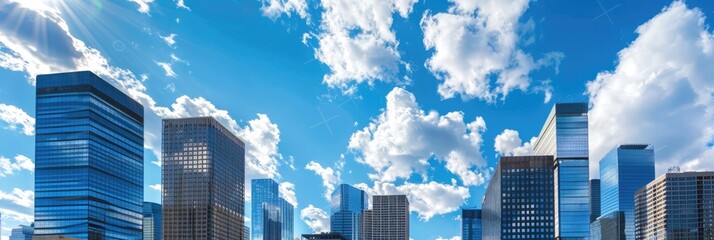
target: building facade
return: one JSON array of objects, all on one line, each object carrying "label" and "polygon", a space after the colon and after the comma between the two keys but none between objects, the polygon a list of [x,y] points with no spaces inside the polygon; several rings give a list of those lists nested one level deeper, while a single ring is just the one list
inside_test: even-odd
[{"label": "building facade", "polygon": [[517,157],[501,157],[493,176],[487,188],[482,206],[483,239],[493,240],[504,239],[554,239],[554,187],[553,156],[519,156]]},{"label": "building facade", "polygon": [[367,240],[410,240],[410,235],[409,203],[406,195],[375,195],[372,199],[372,210],[366,210],[363,214],[362,239]]},{"label": "building facade", "polygon": [[330,228],[331,232],[340,234],[348,240],[359,240],[360,219],[364,210],[368,209],[368,196],[366,192],[346,184],[341,184],[331,195],[331,205]]},{"label": "building facade", "polygon": [[162,160],[162,234],[163,239],[243,239],[244,211],[244,191],[245,147],[244,143],[212,117],[194,117],[196,118],[163,119]]},{"label": "building facade", "polygon": [[251,205],[251,239],[256,240],[293,240],[294,228],[293,220],[294,206],[281,197],[279,193],[279,184],[271,179],[253,179],[251,182],[251,194],[252,198]]},{"label": "building facade", "polygon": [[714,239],[714,172],[702,172],[666,173],[635,192],[635,239],[667,239],[672,240],[687,239]]},{"label": "building facade", "polygon": [[461,220],[462,220],[461,237],[462,240],[482,240],[482,211],[479,209],[462,209]]},{"label": "building facade", "polygon": [[161,205],[156,203],[148,202],[144,202],[143,209],[143,240],[161,240],[162,234],[162,212]]},{"label": "building facade", "polygon": [[348,239],[339,233],[335,233],[331,232],[330,233],[326,233],[306,234],[302,234],[302,239],[307,240],[346,240]]},{"label": "building facade", "polygon": [[34,231],[34,226],[29,226],[21,225],[16,228],[13,228],[9,237],[9,240],[31,240],[33,239]]},{"label": "building facade", "polygon": [[607,214],[603,215],[599,217],[594,221],[590,224],[591,232],[591,236],[590,240],[623,240],[627,239],[625,233],[625,213],[622,211],[612,211]]},{"label": "building facade", "polygon": [[624,227],[627,239],[635,239],[634,214],[634,197],[635,191],[651,182],[655,177],[655,169],[654,150],[651,145],[641,144],[631,144],[627,145],[620,145],[614,148],[600,160],[601,195],[601,210],[604,215],[615,211],[623,211],[625,216]]},{"label": "building facade", "polygon": [[595,221],[601,214],[601,199],[600,194],[601,190],[600,188],[601,182],[600,184],[600,179],[592,179],[591,178],[589,187],[590,191],[590,221],[591,223]]},{"label": "building facade", "polygon": [[83,239],[140,239],[142,235],[142,214],[143,192],[144,115],[143,106],[90,71],[42,75],[37,76],[36,88],[35,183],[35,235],[40,237],[57,235]]},{"label": "building facade", "polygon": [[554,205],[555,239],[586,239],[590,236],[589,229],[590,218],[589,213],[590,208],[589,179],[588,132],[588,107],[586,103],[556,103],[552,109],[535,144],[534,151],[535,155],[554,155]]}]

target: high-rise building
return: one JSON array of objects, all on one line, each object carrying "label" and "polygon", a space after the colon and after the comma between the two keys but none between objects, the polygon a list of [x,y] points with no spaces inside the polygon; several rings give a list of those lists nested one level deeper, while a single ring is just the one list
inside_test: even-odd
[{"label": "high-rise building", "polygon": [[635,239],[634,214],[634,197],[635,191],[651,182],[655,176],[655,168],[654,151],[652,145],[640,144],[630,144],[628,145],[620,145],[614,148],[600,160],[601,195],[601,212],[605,214],[616,211],[623,211],[625,218],[625,224],[624,228],[627,239]]},{"label": "high-rise building", "polygon": [[9,237],[9,240],[31,240],[33,239],[34,231],[34,227],[32,226],[21,225],[16,228],[13,228]]},{"label": "high-rise building", "polygon": [[331,233],[326,233],[306,234],[302,234],[302,239],[307,240],[346,240],[348,239],[339,233],[329,232]]},{"label": "high-rise building", "polygon": [[600,191],[601,193],[600,186],[600,179],[591,179],[590,182],[590,221],[591,223],[595,221],[601,214],[601,202]]},{"label": "high-rise building", "polygon": [[161,205],[156,203],[148,202],[144,202],[143,209],[143,240],[161,240],[162,234],[162,212]]},{"label": "high-rise building", "polygon": [[714,239],[714,172],[702,172],[666,173],[635,192],[635,239]]},{"label": "high-rise building", "polygon": [[279,184],[271,179],[253,179],[251,182],[251,193],[252,198],[251,203],[251,225],[251,239],[256,240],[293,240],[293,218],[294,206],[289,203],[279,195]]},{"label": "high-rise building", "polygon": [[144,133],[144,111],[142,105],[91,72],[80,72],[62,73],[37,76],[35,167],[35,237],[63,236],[84,239],[140,239],[142,235],[143,173]]},{"label": "high-rise building", "polygon": [[554,187],[553,156],[519,156],[517,157],[501,157],[493,176],[487,188],[482,206],[483,239],[493,240],[498,239],[554,239]]},{"label": "high-rise building", "polygon": [[368,208],[368,196],[366,192],[346,184],[341,184],[331,195],[331,207],[330,226],[331,232],[340,234],[348,240],[359,240],[360,219],[363,211]]},{"label": "high-rise building", "polygon": [[244,231],[243,229],[244,234],[243,234],[244,236],[243,240],[249,240],[250,238],[250,227],[249,227],[246,225],[244,225]]},{"label": "high-rise building", "polygon": [[594,221],[590,224],[591,234],[590,240],[623,240],[627,239],[625,233],[625,213],[622,211],[612,211],[607,214],[600,216]]},{"label": "high-rise building", "polygon": [[462,209],[461,217],[462,221],[461,240],[482,240],[482,211],[479,209]]},{"label": "high-rise building", "polygon": [[244,211],[244,191],[245,147],[244,143],[212,117],[193,117],[195,118],[163,119],[162,160],[162,217],[163,223],[162,227],[163,239],[243,239]]},{"label": "high-rise building", "polygon": [[406,195],[375,195],[372,199],[372,210],[366,210],[363,214],[363,222],[361,234],[363,240],[406,240],[410,239],[409,212],[409,203]]},{"label": "high-rise building", "polygon": [[587,239],[589,235],[589,225],[590,221],[589,214],[590,207],[589,180],[588,129],[588,107],[586,103],[556,103],[552,109],[543,127],[535,144],[534,151],[535,155],[554,155],[554,205],[555,239]]}]

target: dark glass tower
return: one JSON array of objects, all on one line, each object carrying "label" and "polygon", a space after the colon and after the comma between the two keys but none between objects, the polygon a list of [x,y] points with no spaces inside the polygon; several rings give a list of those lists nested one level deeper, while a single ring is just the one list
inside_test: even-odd
[{"label": "dark glass tower", "polygon": [[479,209],[462,209],[462,215],[461,213],[462,223],[462,230],[461,234],[462,240],[482,240],[482,211]]},{"label": "dark glass tower", "polygon": [[645,186],[655,178],[655,168],[654,151],[652,145],[640,144],[631,144],[629,145],[621,145],[614,148],[600,160],[601,194],[601,211],[605,214],[616,211],[623,211],[625,218],[624,225],[626,239],[635,239],[634,212],[634,194],[640,188]]},{"label": "dark glass tower", "polygon": [[600,184],[600,179],[591,179],[590,182],[590,221],[591,223],[595,221],[601,214],[601,202],[600,191],[601,193]]},{"label": "dark glass tower", "polygon": [[361,190],[346,184],[341,184],[331,195],[331,205],[330,230],[334,233],[339,233],[347,239],[350,240],[356,240],[359,238],[360,218],[364,210],[368,209],[368,196],[365,192]]},{"label": "dark glass tower", "polygon": [[162,212],[161,205],[156,203],[148,202],[144,202],[143,209],[143,240],[161,240],[162,234]]},{"label": "dark glass tower", "polygon": [[162,164],[163,239],[243,239],[244,209],[244,192],[245,148],[244,143],[212,117],[195,117],[197,118],[163,119]]},{"label": "dark glass tower", "polygon": [[253,179],[251,182],[251,215],[251,239],[256,240],[293,240],[293,218],[294,206],[287,202],[284,198],[280,197],[279,190],[279,184],[271,179]]},{"label": "dark glass tower", "polygon": [[93,73],[87,71],[44,75],[37,76],[36,126],[35,213],[35,238],[47,238],[53,236],[63,236],[84,239],[142,239],[143,167],[143,106]]},{"label": "dark glass tower", "polygon": [[483,239],[533,239],[552,240],[554,236],[554,193],[553,156],[519,156],[517,157],[501,157],[495,172],[487,188],[482,206]]},{"label": "dark glass tower", "polygon": [[588,129],[588,107],[586,103],[557,103],[553,108],[549,115],[535,144],[534,151],[536,155],[552,155],[554,159],[554,203],[555,239],[570,239],[577,240],[588,239],[590,218],[589,213],[590,207],[589,180]]}]

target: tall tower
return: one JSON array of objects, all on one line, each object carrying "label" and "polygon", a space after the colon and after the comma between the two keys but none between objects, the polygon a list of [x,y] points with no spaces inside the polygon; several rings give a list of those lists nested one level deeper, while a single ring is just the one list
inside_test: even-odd
[{"label": "tall tower", "polygon": [[140,239],[142,235],[142,214],[143,192],[144,113],[142,105],[91,72],[85,71],[44,75],[37,76],[36,102],[35,187],[35,237],[39,239],[61,236],[85,239]]},{"label": "tall tower", "polygon": [[590,182],[590,221],[591,223],[595,221],[601,214],[601,196],[600,198],[601,190],[601,184],[600,179],[591,179]]},{"label": "tall tower", "polygon": [[554,194],[554,204],[555,239],[589,239],[589,227],[590,220],[589,215],[589,167],[588,144],[588,107],[586,103],[556,103],[552,109],[535,144],[534,151],[536,155],[554,155],[554,181],[555,185]]},{"label": "tall tower", "polygon": [[373,208],[364,212],[363,219],[364,223],[362,227],[362,234],[364,240],[406,240],[410,239],[409,203],[406,195],[375,195],[372,199]]},{"label": "tall tower", "polygon": [[144,202],[143,209],[143,240],[162,240],[162,209],[160,204],[149,202]]},{"label": "tall tower", "polygon": [[627,145],[620,145],[614,148],[600,160],[601,195],[601,213],[606,214],[611,212],[620,211],[624,212],[625,226],[624,225],[626,239],[635,239],[634,212],[634,194],[640,188],[645,186],[655,178],[655,167],[654,150],[651,145],[643,144],[629,144]]},{"label": "tall tower", "polygon": [[462,215],[461,213],[462,222],[461,239],[464,240],[482,240],[482,209],[462,209]]},{"label": "tall tower", "polygon": [[271,179],[253,179],[251,182],[251,215],[251,239],[256,240],[292,240],[293,236],[294,224],[293,222],[294,206],[281,197],[279,193],[279,184]]},{"label": "tall tower", "polygon": [[368,209],[368,196],[365,192],[361,190],[346,184],[341,184],[331,195],[331,205],[330,230],[334,233],[339,233],[347,239],[350,240],[355,240],[359,239],[360,218],[364,210]]},{"label": "tall tower", "polygon": [[163,239],[243,239],[244,209],[244,192],[245,148],[244,143],[212,117],[194,117],[196,118],[163,119],[162,160],[162,187]]}]

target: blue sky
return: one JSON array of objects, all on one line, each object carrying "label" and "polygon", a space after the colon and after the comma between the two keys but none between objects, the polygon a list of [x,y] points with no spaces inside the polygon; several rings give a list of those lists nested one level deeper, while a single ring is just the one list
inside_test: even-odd
[{"label": "blue sky", "polygon": [[145,200],[159,202],[160,162],[155,153],[160,152],[160,118],[213,115],[248,143],[246,172],[248,177],[271,177],[281,182],[281,193],[296,205],[295,235],[329,228],[327,193],[339,183],[355,184],[373,194],[407,194],[411,203],[411,236],[415,239],[458,239],[460,207],[478,207],[498,156],[530,154],[530,148],[554,102],[590,102],[591,177],[598,178],[597,161],[617,143],[650,143],[655,145],[658,175],[675,164],[686,170],[711,170],[714,153],[714,38],[711,30],[714,2],[702,0],[680,1],[543,1],[292,0],[192,1],[150,0],[34,1],[0,0],[0,157],[0,210],[3,214],[2,240],[8,238],[10,227],[26,223],[32,217],[34,166],[34,76],[44,73],[90,69],[146,106]]}]

